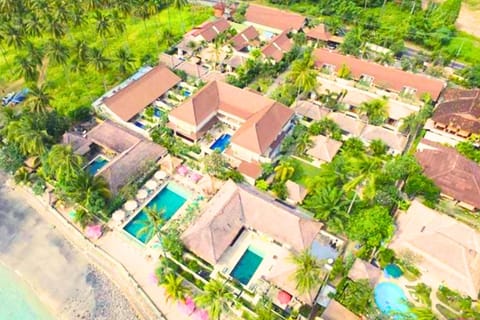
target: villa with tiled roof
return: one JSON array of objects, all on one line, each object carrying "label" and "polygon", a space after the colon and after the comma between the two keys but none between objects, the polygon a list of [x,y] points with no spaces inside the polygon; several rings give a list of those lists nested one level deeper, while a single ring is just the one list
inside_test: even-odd
[{"label": "villa with tiled roof", "polygon": [[245,16],[245,23],[261,29],[267,30],[277,34],[286,31],[298,31],[306,24],[306,18],[299,14],[274,8],[270,7],[253,4],[249,4]]}]

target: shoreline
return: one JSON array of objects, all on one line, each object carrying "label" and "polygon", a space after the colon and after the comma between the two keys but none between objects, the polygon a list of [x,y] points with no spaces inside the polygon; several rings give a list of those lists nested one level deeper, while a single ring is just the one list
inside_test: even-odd
[{"label": "shoreline", "polygon": [[107,274],[108,269],[103,268],[96,263],[84,248],[72,241],[73,234],[68,234],[61,224],[60,217],[56,217],[51,210],[46,210],[40,200],[19,186],[11,187],[6,185],[7,176],[0,172],[0,263],[28,286],[42,304],[52,315],[56,319],[134,319],[145,318],[145,314],[141,317],[142,311],[138,310],[137,299],[132,299],[131,294],[124,292],[120,283]]}]

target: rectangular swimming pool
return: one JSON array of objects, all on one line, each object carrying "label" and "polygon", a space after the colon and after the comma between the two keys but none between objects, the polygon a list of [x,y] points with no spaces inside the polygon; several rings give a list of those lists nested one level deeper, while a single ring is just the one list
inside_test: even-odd
[{"label": "rectangular swimming pool", "polygon": [[229,134],[222,134],[210,147],[211,150],[217,150],[221,152],[223,152],[230,143],[231,137],[231,135]]},{"label": "rectangular swimming pool", "polygon": [[263,260],[263,255],[259,251],[254,249],[250,245],[245,252],[239,260],[232,271],[230,275],[244,285],[247,285],[250,280],[260,265]]},{"label": "rectangular swimming pool", "polygon": [[[149,208],[155,208],[158,210],[164,210],[162,217],[165,221],[169,221],[186,201],[189,195],[186,191],[174,184],[170,183],[165,187],[145,206]],[[138,235],[139,230],[143,228],[148,220],[146,213],[142,209],[128,224],[123,227],[125,231],[143,243],[148,243],[147,234]]]},{"label": "rectangular swimming pool", "polygon": [[98,156],[89,164],[85,168],[88,173],[92,176],[93,176],[109,162],[109,160],[102,156]]}]

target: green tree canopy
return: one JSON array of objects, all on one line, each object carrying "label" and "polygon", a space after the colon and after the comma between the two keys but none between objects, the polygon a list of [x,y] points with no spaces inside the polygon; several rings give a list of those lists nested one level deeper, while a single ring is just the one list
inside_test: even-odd
[{"label": "green tree canopy", "polygon": [[392,236],[394,231],[393,220],[387,209],[379,206],[376,206],[365,210],[362,210],[352,215],[347,228],[347,234],[350,239],[358,241],[370,247],[377,247],[385,240]]}]

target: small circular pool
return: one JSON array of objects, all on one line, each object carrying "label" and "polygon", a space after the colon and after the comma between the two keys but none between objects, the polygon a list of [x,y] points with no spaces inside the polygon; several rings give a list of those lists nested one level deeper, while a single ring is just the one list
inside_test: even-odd
[{"label": "small circular pool", "polygon": [[374,290],[374,294],[375,302],[379,309],[383,314],[389,315],[393,314],[405,313],[409,311],[409,308],[407,304],[407,299],[402,289],[397,285],[391,282],[381,282],[376,286]]},{"label": "small circular pool", "polygon": [[385,275],[388,277],[395,278],[399,278],[403,273],[399,266],[395,264],[388,264],[384,269]]}]

